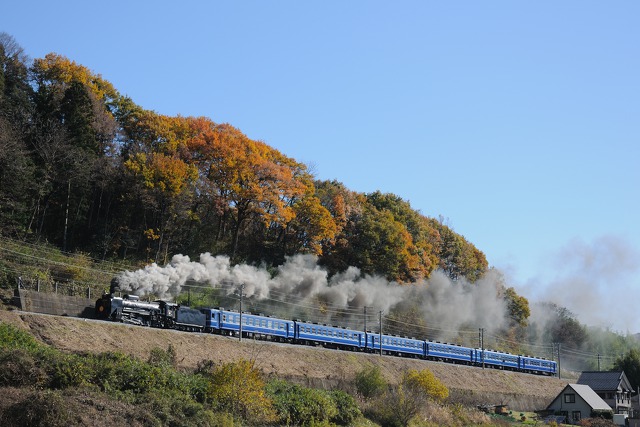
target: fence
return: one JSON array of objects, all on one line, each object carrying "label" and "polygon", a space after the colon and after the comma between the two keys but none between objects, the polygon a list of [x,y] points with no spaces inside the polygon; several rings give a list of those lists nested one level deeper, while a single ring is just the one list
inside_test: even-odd
[{"label": "fence", "polygon": [[71,282],[67,283],[54,282],[52,283],[42,283],[38,280],[30,281],[19,277],[16,289],[14,293],[14,304],[22,310],[38,313],[79,317],[93,317],[93,313],[95,301],[101,293],[96,291],[95,287],[87,286],[82,286]]}]

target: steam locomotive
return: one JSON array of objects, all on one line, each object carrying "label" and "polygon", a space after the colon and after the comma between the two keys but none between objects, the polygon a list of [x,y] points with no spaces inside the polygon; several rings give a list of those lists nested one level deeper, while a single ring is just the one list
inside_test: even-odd
[{"label": "steam locomotive", "polygon": [[111,293],[103,295],[95,304],[95,318],[144,326],[248,337],[269,339],[275,341],[307,345],[318,345],[334,349],[385,354],[402,357],[408,357],[508,370],[545,375],[555,375],[557,371],[557,362],[548,359],[506,353],[491,350],[472,348],[457,345],[356,330],[295,320],[288,320],[248,313],[242,313],[221,308],[208,308],[197,310],[177,304],[164,301],[142,302],[137,296],[127,295],[120,298]]}]

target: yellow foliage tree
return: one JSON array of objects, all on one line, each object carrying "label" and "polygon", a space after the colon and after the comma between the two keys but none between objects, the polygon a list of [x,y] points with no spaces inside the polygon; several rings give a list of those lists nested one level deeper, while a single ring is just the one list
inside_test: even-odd
[{"label": "yellow foliage tree", "polygon": [[410,370],[405,373],[402,383],[405,387],[417,393],[422,393],[428,398],[441,402],[447,398],[449,394],[447,387],[438,380],[430,370],[426,369],[420,371]]},{"label": "yellow foliage tree", "polygon": [[46,81],[51,81],[67,85],[74,81],[79,82],[88,87],[97,98],[107,102],[116,101],[120,96],[111,83],[103,79],[100,74],[95,74],[85,67],[76,63],[63,56],[53,53],[49,53],[44,58],[36,59],[33,66],[38,83],[41,84]]},{"label": "yellow foliage tree", "polygon": [[268,424],[276,419],[275,411],[272,402],[265,394],[265,383],[260,372],[255,367],[252,362],[245,360],[222,365],[211,372],[208,393],[212,406],[218,410],[232,414],[234,417],[243,419],[253,424]]}]

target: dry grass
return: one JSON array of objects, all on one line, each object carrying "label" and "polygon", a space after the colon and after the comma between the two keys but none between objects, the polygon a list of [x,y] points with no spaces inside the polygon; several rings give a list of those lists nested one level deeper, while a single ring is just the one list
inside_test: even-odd
[{"label": "dry grass", "polygon": [[377,365],[388,382],[395,384],[407,369],[421,370],[427,368],[451,391],[451,400],[467,404],[506,404],[519,410],[541,409],[557,395],[566,384],[566,380],[495,370],[408,359],[357,353],[344,352],[320,348],[280,344],[245,339],[241,342],[236,338],[153,329],[82,319],[51,316],[12,311],[0,310],[0,321],[28,330],[40,340],[60,350],[81,353],[98,353],[110,351],[117,351],[147,360],[153,348],[167,349],[170,344],[175,348],[179,367],[194,368],[203,360],[210,360],[217,364],[246,359],[254,360],[259,368],[267,374],[296,381],[309,386],[329,388],[344,387],[353,382],[356,374],[366,366]]}]

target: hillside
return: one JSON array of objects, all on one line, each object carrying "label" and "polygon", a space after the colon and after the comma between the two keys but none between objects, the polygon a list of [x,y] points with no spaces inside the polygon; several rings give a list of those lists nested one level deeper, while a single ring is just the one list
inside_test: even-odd
[{"label": "hillside", "polygon": [[281,377],[312,386],[327,388],[346,386],[353,381],[355,374],[370,364],[378,365],[388,381],[394,384],[406,369],[430,369],[450,390],[452,400],[470,404],[506,404],[517,410],[543,409],[568,381],[559,379],[433,362],[357,353],[352,353],[316,348],[249,340],[239,342],[237,338],[159,330],[67,317],[61,317],[2,310],[0,314],[0,321],[10,323],[31,333],[40,340],[63,351],[97,353],[111,351],[117,351],[147,359],[152,348],[166,349],[170,344],[176,349],[178,365],[185,368],[195,368],[200,361],[211,360],[216,364],[242,359],[255,360],[258,367],[267,375]]}]

